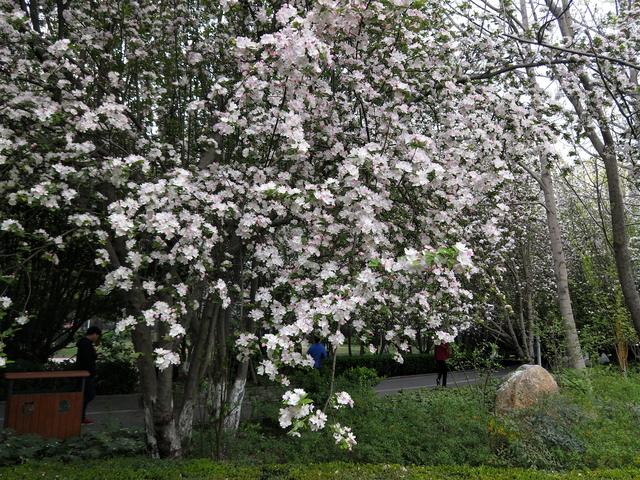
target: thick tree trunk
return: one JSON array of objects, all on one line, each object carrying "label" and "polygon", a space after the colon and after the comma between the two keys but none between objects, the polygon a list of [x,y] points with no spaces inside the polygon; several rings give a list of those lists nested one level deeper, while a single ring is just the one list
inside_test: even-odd
[{"label": "thick tree trunk", "polygon": [[157,376],[158,394],[153,414],[159,454],[161,458],[178,458],[182,456],[182,447],[179,432],[176,423],[173,398],[173,368],[168,368],[163,371],[159,372]]},{"label": "thick tree trunk", "polygon": [[[132,341],[137,355],[137,365],[140,377],[147,447],[153,458],[172,458],[179,457],[182,453],[179,435],[176,428],[173,409],[173,369],[168,369],[163,372],[158,372],[155,365],[154,352],[154,331],[145,323],[137,323],[132,332]],[[122,239],[114,239],[113,242],[107,241],[105,246],[109,254],[110,260],[114,267],[122,266],[120,259],[126,257],[127,249]],[[138,316],[143,309],[145,298],[138,284],[130,292],[127,300],[132,311]],[[112,192],[107,191],[108,196],[112,196]]]},{"label": "thick tree trunk", "polygon": [[173,407],[173,372],[170,368],[162,372],[156,372],[153,357],[151,330],[145,324],[137,324],[132,335],[136,351],[141,353],[138,359],[138,366],[142,391],[146,438],[148,447],[152,456],[156,458],[175,458],[181,456],[182,452],[181,443],[175,423]]},{"label": "thick tree trunk", "polygon": [[180,436],[183,446],[188,445],[192,435],[196,410],[198,406],[198,388],[206,370],[208,360],[211,356],[211,351],[215,342],[215,331],[219,317],[220,307],[218,304],[209,303],[205,308],[200,325],[194,327],[193,333],[195,344],[192,348],[192,354],[184,390],[183,400],[178,419],[178,427]]},{"label": "thick tree trunk", "polygon": [[178,430],[182,445],[187,448],[190,442],[192,436],[196,413],[198,405],[196,398],[187,398],[189,399],[184,399],[178,417]]},{"label": "thick tree trunk", "polygon": [[145,431],[147,447],[152,457],[159,458],[160,456],[155,428],[153,411],[156,400],[156,383],[155,368],[153,364],[151,340],[149,329],[145,324],[138,324],[134,330],[132,336],[135,349],[140,354],[137,360],[137,364],[140,377],[140,382],[142,393],[142,399],[144,415]]},{"label": "thick tree trunk", "polygon": [[[158,371],[155,365],[153,348],[154,332],[146,323],[137,323],[132,333],[132,338],[135,350],[139,354],[137,362],[142,390],[143,406],[147,444],[152,456],[156,458],[176,458],[182,456],[182,446],[175,419],[173,397],[173,369],[169,368],[163,371]],[[136,287],[130,294],[129,302],[133,311],[140,312],[144,303],[144,297]]]},{"label": "thick tree trunk", "polygon": [[552,258],[557,287],[557,296],[564,329],[568,356],[572,368],[580,369],[585,368],[585,362],[582,354],[571,303],[568,281],[568,274],[562,241],[552,177],[550,172],[547,157],[541,156],[540,161],[540,170],[541,184],[544,196]]},{"label": "thick tree trunk", "polygon": [[223,423],[224,429],[228,432],[232,432],[237,430],[239,426],[241,416],[242,406],[244,399],[246,388],[246,384],[248,369],[248,362],[244,362],[239,365],[233,384],[228,390],[227,399],[228,411]]}]

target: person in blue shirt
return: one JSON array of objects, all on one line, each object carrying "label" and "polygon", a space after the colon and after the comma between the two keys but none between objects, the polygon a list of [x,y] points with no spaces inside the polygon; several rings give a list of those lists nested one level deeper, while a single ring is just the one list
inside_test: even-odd
[{"label": "person in blue shirt", "polygon": [[318,337],[314,337],[312,340],[312,344],[309,348],[307,352],[314,360],[314,364],[313,368],[318,369],[322,368],[322,361],[328,357],[328,353],[325,347],[320,341]]}]

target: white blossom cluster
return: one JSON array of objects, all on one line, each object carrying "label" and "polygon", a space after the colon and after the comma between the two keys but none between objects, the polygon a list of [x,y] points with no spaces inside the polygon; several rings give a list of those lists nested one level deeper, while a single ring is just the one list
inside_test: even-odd
[{"label": "white blossom cluster", "polygon": [[[301,436],[301,430],[308,428],[311,431],[318,431],[325,428],[328,418],[327,414],[321,410],[316,408],[304,390],[297,388],[297,389],[286,391],[282,398],[283,406],[279,412],[279,423],[282,428],[289,428],[289,434],[293,436]],[[334,433],[334,438],[337,444],[350,450],[357,443],[355,437],[350,428],[341,426],[337,423],[330,426]],[[351,397],[348,393],[343,391],[333,395],[331,400],[336,410],[347,406],[353,409],[354,403]]]}]

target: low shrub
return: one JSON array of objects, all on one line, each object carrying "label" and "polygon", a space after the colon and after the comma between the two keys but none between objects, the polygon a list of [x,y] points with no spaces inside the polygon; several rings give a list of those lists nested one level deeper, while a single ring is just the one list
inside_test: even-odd
[{"label": "low shrub", "polygon": [[[403,363],[397,362],[392,355],[388,354],[375,355],[373,354],[349,356],[340,354],[336,359],[336,373],[341,374],[352,368],[368,368],[376,371],[379,377],[387,377],[433,373],[437,372],[435,360],[431,353],[403,354]],[[468,351],[456,349],[449,363],[450,368],[457,370],[478,369],[492,369],[504,367],[512,367],[520,365],[522,362],[512,359],[493,358],[489,361],[481,361],[476,357],[481,356],[477,351]]]},{"label": "low shrub", "polygon": [[54,439],[45,439],[36,435],[16,435],[8,430],[0,430],[0,465],[10,465],[23,463],[36,459],[48,459],[68,461],[80,459],[92,459],[139,455],[145,452],[146,448],[141,431],[136,429],[115,429],[99,432],[84,433],[81,437],[73,438],[62,441]]},{"label": "low shrub", "polygon": [[404,363],[399,363],[394,360],[393,356],[388,354],[380,355],[361,355],[351,356],[341,355],[336,358],[336,373],[340,374],[352,368],[368,368],[376,371],[379,377],[386,377],[432,373],[437,372],[435,361],[432,354],[409,354],[403,355]]},{"label": "low shrub", "polygon": [[614,468],[632,465],[640,466],[640,420],[638,412],[640,411],[640,372],[631,369],[626,376],[622,376],[616,366],[589,369],[579,374],[570,371],[564,372],[557,376],[564,397],[580,408],[580,417],[574,428],[575,432],[584,441],[585,451],[581,458],[581,465],[588,467],[601,467]]},{"label": "low shrub", "polygon": [[512,412],[507,416],[499,418],[493,417],[489,423],[489,431],[492,436],[492,444],[500,461],[511,466],[529,467],[549,469],[560,469],[580,465],[582,456],[585,452],[585,443],[577,431],[577,426],[581,419],[582,410],[563,396],[547,398],[543,403],[532,408]]},{"label": "low shrub", "polygon": [[364,367],[355,367],[347,370],[342,374],[343,379],[347,382],[364,387],[372,387],[379,383],[380,378],[375,369]]}]

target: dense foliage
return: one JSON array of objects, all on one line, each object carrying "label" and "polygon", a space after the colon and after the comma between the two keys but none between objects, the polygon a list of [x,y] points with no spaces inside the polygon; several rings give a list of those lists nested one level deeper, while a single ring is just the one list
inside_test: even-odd
[{"label": "dense foliage", "polygon": [[57,460],[66,462],[73,461],[140,455],[145,452],[145,444],[141,431],[134,429],[114,428],[103,432],[87,432],[80,437],[61,441],[53,439],[46,439],[33,435],[15,435],[8,431],[0,431],[0,465],[10,465],[28,462],[39,459]]}]

